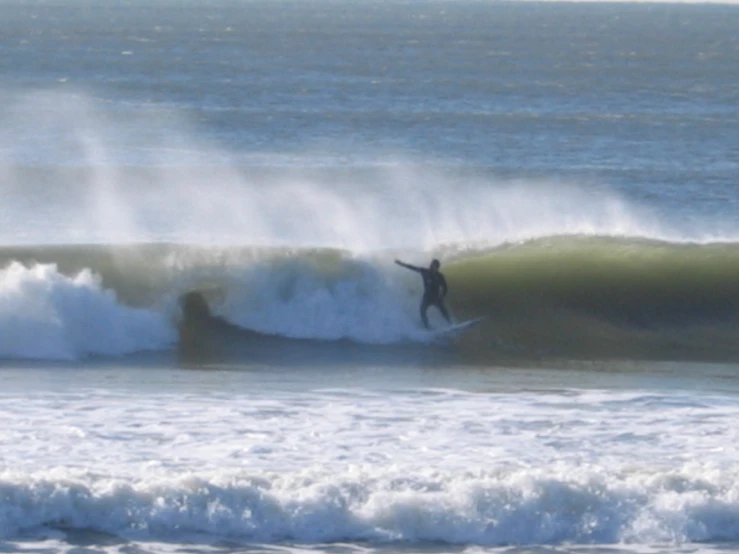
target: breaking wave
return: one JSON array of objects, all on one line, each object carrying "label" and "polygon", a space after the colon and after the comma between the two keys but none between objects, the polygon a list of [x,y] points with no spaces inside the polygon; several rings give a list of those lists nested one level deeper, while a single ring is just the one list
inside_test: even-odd
[{"label": "breaking wave", "polygon": [[[417,276],[392,264],[397,255],[422,265],[432,256],[440,256],[450,285],[449,306],[457,321],[486,314],[487,321],[455,341],[454,348],[464,358],[484,360],[494,357],[657,358],[734,359],[737,355],[737,310],[739,306],[739,245],[735,243],[685,244],[651,240],[588,236],[564,236],[543,238],[481,250],[357,254],[337,249],[303,249],[248,247],[204,247],[164,244],[129,246],[41,246],[7,247],[0,250],[0,357],[7,359],[73,359],[91,355],[116,356],[150,350],[168,350],[205,334],[218,335],[223,328],[243,334],[239,340],[265,341],[265,336],[333,343],[343,341],[367,345],[430,343],[433,337],[419,327],[418,306],[421,283]],[[183,305],[182,298],[197,299],[202,309],[184,309],[198,304]],[[432,325],[444,324],[438,314],[431,311]]]}]

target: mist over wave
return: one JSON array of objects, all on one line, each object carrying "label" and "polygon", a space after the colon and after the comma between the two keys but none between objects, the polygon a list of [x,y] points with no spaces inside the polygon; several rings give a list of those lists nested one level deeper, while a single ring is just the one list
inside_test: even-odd
[{"label": "mist over wave", "polygon": [[160,242],[342,248],[357,252],[404,248],[428,251],[447,245],[484,247],[552,235],[575,234],[613,235],[702,242],[735,238],[736,228],[716,221],[685,222],[667,219],[614,191],[606,183],[569,181],[545,176],[530,177],[500,176],[481,168],[460,168],[453,161],[420,159],[369,148],[347,162],[339,144],[332,159],[314,153],[308,143],[303,151],[236,153],[199,137],[190,123],[171,114],[117,112],[89,94],[51,91],[9,96],[0,117],[5,127],[0,136],[0,190],[6,200],[0,208],[0,241],[5,244]]}]

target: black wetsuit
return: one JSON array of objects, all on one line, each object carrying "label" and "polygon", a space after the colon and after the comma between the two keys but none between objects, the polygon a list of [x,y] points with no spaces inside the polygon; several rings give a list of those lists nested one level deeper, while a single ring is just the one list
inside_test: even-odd
[{"label": "black wetsuit", "polygon": [[415,266],[398,261],[395,262],[402,266],[420,273],[422,277],[424,286],[424,293],[421,301],[420,310],[421,318],[425,327],[429,328],[427,315],[427,311],[430,306],[435,306],[441,313],[447,322],[451,323],[451,319],[443,301],[448,291],[446,280],[443,275],[438,270],[434,271],[430,269]]}]

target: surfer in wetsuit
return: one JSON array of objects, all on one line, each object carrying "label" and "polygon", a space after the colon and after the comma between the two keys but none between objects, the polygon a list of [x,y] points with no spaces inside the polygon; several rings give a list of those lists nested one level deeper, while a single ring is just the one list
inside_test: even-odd
[{"label": "surfer in wetsuit", "polygon": [[430,306],[437,307],[445,319],[451,324],[451,319],[443,302],[448,290],[447,284],[444,276],[439,270],[440,264],[439,260],[433,259],[428,269],[408,264],[396,259],[395,263],[403,267],[420,273],[423,279],[424,291],[420,307],[421,318],[425,327],[430,329],[427,316],[427,311]]}]

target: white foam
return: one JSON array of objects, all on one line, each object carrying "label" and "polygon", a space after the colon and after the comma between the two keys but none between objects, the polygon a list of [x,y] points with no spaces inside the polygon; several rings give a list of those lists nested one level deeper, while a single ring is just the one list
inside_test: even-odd
[{"label": "white foam", "polygon": [[[33,474],[0,473],[6,508],[0,515],[0,538],[10,538],[48,526],[64,529],[91,529],[141,540],[159,539],[174,535],[182,542],[195,535],[267,543],[287,541],[310,544],[350,541],[402,542],[415,541],[487,546],[581,544],[677,544],[692,542],[739,540],[739,527],[730,523],[739,507],[739,490],[737,469],[698,464],[666,468],[636,464],[631,467],[608,464],[584,464],[566,460],[549,466],[516,464],[509,466],[491,459],[486,468],[455,471],[397,463],[321,468],[317,451],[303,470],[275,471],[256,469],[213,471],[166,468],[127,478],[106,473],[57,468]],[[363,441],[371,446],[371,435]]]},{"label": "white foam", "polygon": [[[31,396],[23,385],[0,393],[0,443],[9,445],[0,461],[0,487],[4,504],[0,514],[0,539],[40,534],[39,527],[101,531],[135,539],[188,541],[191,536],[250,542],[318,544],[347,541],[425,541],[464,545],[669,544],[709,541],[739,541],[739,528],[733,522],[739,506],[739,472],[736,466],[736,398],[698,391],[655,394],[637,391],[561,390],[562,381],[552,380],[552,391],[471,392],[398,386],[396,370],[388,369],[390,389],[345,388],[323,389],[331,378],[319,370],[303,377],[305,386],[269,391],[260,385],[273,367],[250,372],[186,372],[177,378],[143,369],[134,375],[100,375],[71,374],[38,387]],[[431,380],[423,370],[418,383]]]},{"label": "white foam", "polygon": [[[365,343],[382,344],[406,341],[428,341],[431,337],[421,329],[418,310],[422,284],[418,276],[389,265],[388,261],[374,263],[357,258],[343,258],[338,274],[313,265],[314,260],[297,258],[272,262],[266,261],[250,267],[241,267],[230,277],[224,298],[214,305],[216,312],[233,323],[252,330],[289,337],[330,340],[349,339]],[[431,307],[429,317],[432,322],[441,317]]]},{"label": "white foam", "polygon": [[73,276],[63,275],[54,264],[38,264],[30,267],[14,262],[0,271],[0,357],[56,360],[77,358],[92,355],[119,355],[146,350],[156,350],[170,347],[176,338],[174,329],[161,314],[148,310],[129,307],[119,303],[113,291],[103,288],[99,276],[86,269]]}]

